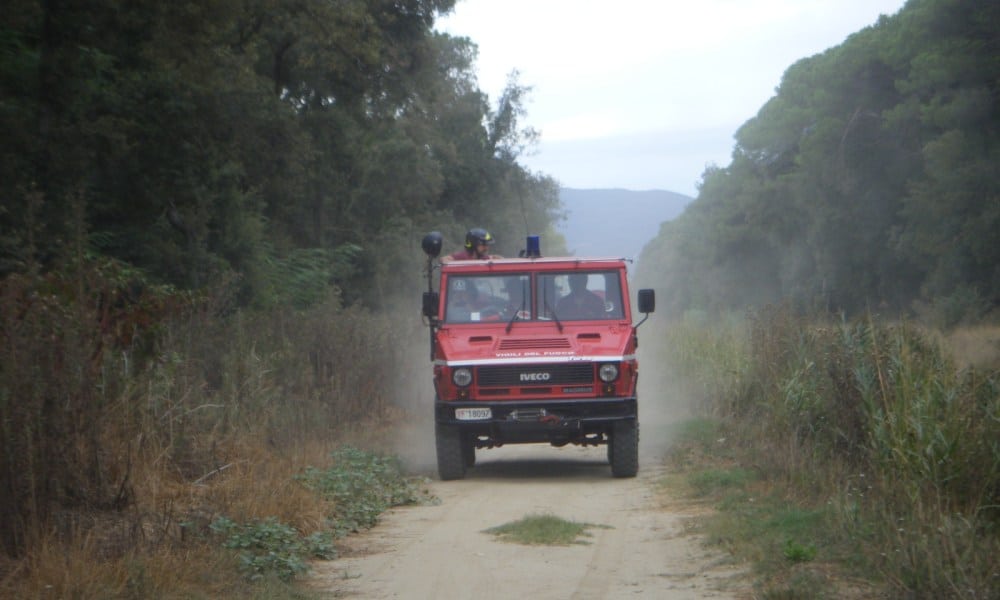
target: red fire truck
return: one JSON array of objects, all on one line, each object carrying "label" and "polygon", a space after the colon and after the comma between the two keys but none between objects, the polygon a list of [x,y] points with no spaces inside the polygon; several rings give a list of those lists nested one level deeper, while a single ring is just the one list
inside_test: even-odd
[{"label": "red fire truck", "polygon": [[[442,237],[434,231],[422,240],[428,259],[428,290],[423,297],[423,313],[430,326],[435,395],[435,429],[438,471],[442,480],[462,479],[475,462],[476,450],[523,443],[573,444],[591,446],[605,445],[614,477],[634,477],[638,471],[637,328],[645,319],[633,325],[625,260],[612,258],[540,257],[538,237],[528,237],[528,247],[521,258],[457,261],[436,265]],[[654,290],[638,290],[638,312],[648,315],[655,307]],[[434,288],[433,272],[439,272],[437,292]]]}]

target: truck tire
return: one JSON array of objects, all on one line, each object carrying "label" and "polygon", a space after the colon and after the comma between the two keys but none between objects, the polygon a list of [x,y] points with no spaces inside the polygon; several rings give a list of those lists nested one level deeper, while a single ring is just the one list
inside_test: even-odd
[{"label": "truck tire", "polygon": [[455,480],[464,478],[466,466],[461,435],[457,428],[448,425],[436,424],[435,429],[437,460],[440,480]]},{"label": "truck tire", "polygon": [[474,467],[476,460],[475,436],[467,435],[462,437],[462,453],[464,465],[468,468]]},{"label": "truck tire", "polygon": [[615,421],[611,438],[609,442],[609,458],[611,465],[612,475],[618,478],[635,477],[638,471],[638,420],[630,419],[631,420]]}]

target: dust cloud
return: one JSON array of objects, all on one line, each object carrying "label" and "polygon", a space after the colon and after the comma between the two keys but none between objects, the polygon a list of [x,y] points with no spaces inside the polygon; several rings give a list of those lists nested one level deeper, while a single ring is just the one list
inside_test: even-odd
[{"label": "dust cloud", "polygon": [[945,336],[944,342],[959,366],[963,368],[996,369],[1000,368],[1000,326],[980,324],[982,325],[958,327]]},{"label": "dust cloud", "polygon": [[398,363],[395,367],[396,381],[393,387],[395,393],[391,401],[396,411],[390,442],[389,451],[398,456],[405,470],[414,475],[436,476],[436,457],[433,420],[434,398],[429,336],[429,328],[420,323],[419,302],[414,302],[414,313],[410,323],[395,330],[399,347]]},{"label": "dust cloud", "polygon": [[640,464],[660,463],[673,442],[673,425],[696,415],[694,397],[685,388],[668,359],[666,329],[669,325],[663,320],[658,320],[654,313],[638,330],[639,344],[638,354],[639,368],[639,379],[638,392],[640,432]]}]

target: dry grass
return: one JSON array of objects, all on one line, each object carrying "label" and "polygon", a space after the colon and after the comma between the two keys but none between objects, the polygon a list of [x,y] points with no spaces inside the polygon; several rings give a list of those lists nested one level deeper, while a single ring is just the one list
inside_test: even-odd
[{"label": "dry grass", "polygon": [[233,557],[208,544],[190,544],[181,551],[140,552],[114,557],[102,557],[100,551],[101,542],[95,532],[78,532],[68,536],[61,534],[48,534],[32,542],[31,549],[13,572],[0,583],[0,595],[11,598],[35,599],[68,598],[212,598],[238,597],[246,591],[245,582],[231,576],[236,570]]},{"label": "dry grass", "polygon": [[196,509],[207,506],[238,521],[243,521],[272,516],[303,531],[314,531],[322,525],[325,508],[310,491],[292,478],[309,466],[322,465],[329,462],[328,455],[333,446],[330,442],[311,441],[296,447],[285,449],[280,453],[269,451],[266,443],[255,437],[249,437],[233,444],[220,453],[224,459],[216,470],[209,471],[200,477],[198,483],[187,483],[178,490],[180,494],[155,499],[161,506],[164,501],[174,501]]},{"label": "dry grass", "polygon": [[[259,585],[252,588],[238,571],[231,552],[222,550],[217,540],[212,538],[208,525],[221,515],[243,523],[273,517],[306,535],[323,529],[333,505],[295,480],[308,466],[328,466],[330,452],[339,440],[305,440],[300,444],[277,451],[252,435],[216,447],[219,456],[226,458],[221,470],[209,472],[193,482],[164,467],[164,461],[149,460],[134,466],[136,497],[134,503],[123,511],[66,511],[57,515],[58,525],[30,538],[22,558],[0,564],[0,598],[131,598],[135,597],[238,598],[262,591]],[[278,595],[292,592],[279,584]]]}]

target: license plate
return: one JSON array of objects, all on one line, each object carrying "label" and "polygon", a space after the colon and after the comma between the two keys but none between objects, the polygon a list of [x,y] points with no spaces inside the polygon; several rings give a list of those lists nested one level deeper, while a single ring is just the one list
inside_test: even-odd
[{"label": "license plate", "polygon": [[492,416],[491,408],[459,408],[455,409],[455,416],[457,420],[467,421],[472,420],[481,420],[490,419]]}]

